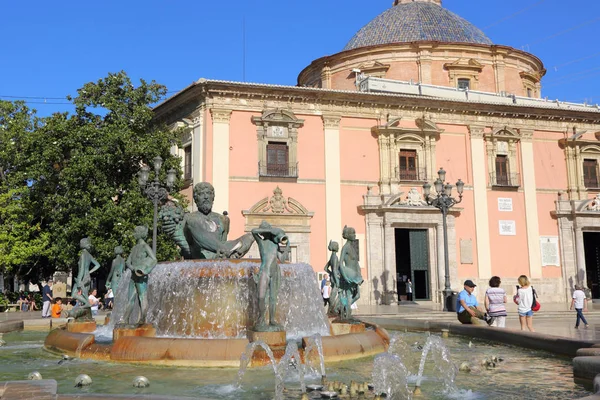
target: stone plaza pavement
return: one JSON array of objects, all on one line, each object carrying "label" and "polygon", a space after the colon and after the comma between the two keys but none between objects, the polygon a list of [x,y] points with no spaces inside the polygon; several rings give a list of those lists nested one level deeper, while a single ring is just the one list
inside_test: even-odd
[{"label": "stone plaza pavement", "polygon": [[[576,311],[569,311],[569,304],[563,303],[542,303],[542,309],[533,316],[533,326],[536,332],[549,335],[582,340],[600,341],[600,304],[593,305],[590,301],[588,312],[584,313],[589,325],[586,330],[581,322],[579,329],[575,329]],[[401,304],[369,306],[361,306],[352,313],[358,317],[377,317],[389,319],[399,318],[459,323],[454,312],[442,312],[439,305],[426,302],[409,303]],[[506,321],[506,329],[521,330],[517,312],[517,306],[511,302],[507,306],[508,315]]]}]

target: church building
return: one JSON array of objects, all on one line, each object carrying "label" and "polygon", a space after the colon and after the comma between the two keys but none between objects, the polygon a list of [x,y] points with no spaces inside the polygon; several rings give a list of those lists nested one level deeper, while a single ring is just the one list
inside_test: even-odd
[{"label": "church building", "polygon": [[[327,246],[331,239],[343,246],[342,231],[346,225],[356,229],[363,279],[359,304],[393,304],[405,295],[405,280],[412,279],[415,301],[442,303],[447,274],[452,291],[461,290],[465,278],[477,283],[481,297],[491,276],[499,275],[508,294],[514,293],[518,275],[527,274],[544,302],[569,302],[575,283],[586,285],[594,299],[600,299],[600,109],[595,106],[542,99],[543,62],[533,54],[493,42],[477,27],[443,7],[441,0],[396,0],[394,4],[359,30],[338,53],[317,59],[300,71],[296,86],[200,79],[155,108],[156,119],[174,129],[183,128],[182,147],[173,150],[181,156],[189,196],[194,183],[212,182],[216,195],[213,211],[227,211],[231,220],[230,237],[237,237],[266,221],[287,231],[292,246],[291,261],[308,263],[320,274],[329,256]],[[443,213],[425,200],[424,185],[431,184],[431,197],[436,197],[435,181],[441,177],[444,190],[459,202],[450,208],[444,221]],[[447,234],[448,272],[445,263],[444,230]],[[454,183],[464,184],[460,196]],[[255,248],[248,255],[259,257]]]}]

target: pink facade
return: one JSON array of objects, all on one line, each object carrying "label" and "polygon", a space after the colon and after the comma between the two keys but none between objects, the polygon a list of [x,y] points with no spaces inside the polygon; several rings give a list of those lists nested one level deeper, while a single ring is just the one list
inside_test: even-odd
[{"label": "pink facade", "polygon": [[[216,212],[228,211],[231,219],[230,237],[238,237],[263,219],[284,226],[294,242],[294,261],[308,262],[320,273],[328,258],[327,244],[331,239],[341,243],[344,224],[355,228],[359,241],[360,263],[365,281],[360,302],[372,305],[402,296],[406,277],[413,279],[418,299],[441,304],[447,272],[452,290],[460,290],[465,279],[471,279],[484,289],[491,275],[500,275],[510,294],[519,275],[529,275],[545,301],[568,301],[574,283],[600,287],[600,276],[595,276],[591,258],[600,224],[600,201],[597,164],[600,160],[600,126],[597,109],[584,105],[564,105],[506,97],[505,92],[528,98],[540,97],[543,63],[533,55],[509,47],[490,44],[473,29],[472,36],[454,41],[369,44],[360,42],[365,35],[359,36],[343,52],[315,60],[298,75],[299,87],[292,87],[203,80],[186,89],[186,98],[181,93],[157,107],[157,119],[172,125],[182,119],[197,121],[192,129],[193,185],[206,179],[216,188]],[[433,183],[441,166],[448,172],[445,181],[454,184],[460,178],[465,184],[461,202],[450,209],[447,224],[449,265],[446,273],[442,212],[424,201],[424,183]],[[456,96],[458,80],[469,80],[469,89],[503,95],[488,101]],[[388,91],[357,89],[357,79],[378,78]],[[435,96],[418,95],[414,85],[393,85],[402,81],[432,85]],[[192,112],[181,99],[193,97],[200,106]],[[285,207],[274,208],[271,204],[277,193],[285,199]],[[395,7],[422,7],[404,1]]]}]

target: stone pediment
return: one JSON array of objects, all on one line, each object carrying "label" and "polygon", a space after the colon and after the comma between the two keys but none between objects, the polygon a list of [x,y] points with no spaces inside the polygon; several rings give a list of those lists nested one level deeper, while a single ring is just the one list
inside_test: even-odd
[{"label": "stone pediment", "polygon": [[281,189],[277,186],[273,191],[273,196],[263,198],[248,209],[241,211],[246,219],[246,232],[257,226],[264,220],[275,226],[282,228],[287,232],[310,232],[310,220],[314,214],[307,209],[298,201],[290,197],[284,197]]},{"label": "stone pediment", "polygon": [[485,135],[486,137],[493,138],[516,139],[520,139],[520,135],[517,129],[511,128],[507,126],[503,126],[499,127],[493,127],[491,133]]},{"label": "stone pediment", "polygon": [[298,128],[303,126],[304,120],[297,118],[292,111],[279,108],[273,109],[265,109],[260,117],[252,117],[252,122],[256,125],[260,126],[279,125],[287,125],[291,128]]},{"label": "stone pediment", "polygon": [[390,67],[390,65],[381,63],[381,62],[376,61],[372,63],[362,64],[361,63],[358,67],[361,71],[362,72],[366,74],[383,73],[387,72]]},{"label": "stone pediment", "polygon": [[462,58],[450,63],[444,64],[444,68],[448,70],[462,70],[460,71],[468,70],[472,71],[481,72],[484,66],[475,59],[468,59]]}]

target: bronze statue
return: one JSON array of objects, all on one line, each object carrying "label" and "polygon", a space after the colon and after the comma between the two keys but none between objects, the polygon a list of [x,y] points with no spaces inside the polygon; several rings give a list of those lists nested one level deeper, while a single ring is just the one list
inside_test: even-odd
[{"label": "bronze statue", "polygon": [[340,258],[340,288],[341,318],[345,320],[351,319],[351,307],[360,297],[359,286],[363,281],[358,260],[359,256],[356,244],[356,236],[355,229],[350,227],[344,226],[342,237],[347,240],[341,251]]},{"label": "bronze statue", "polygon": [[[259,316],[254,328],[254,330],[259,332],[276,331],[282,331],[283,327],[275,322],[277,301],[278,294],[281,282],[281,272],[277,261],[281,258],[284,251],[280,249],[280,244],[285,244],[289,249],[289,242],[287,237],[282,229],[273,227],[264,220],[259,227],[250,231],[257,243],[261,258],[261,263],[258,275],[253,276],[258,285]],[[267,299],[268,304],[269,324],[266,323],[267,307]]]},{"label": "bronze statue", "polygon": [[126,262],[126,266],[131,270],[131,277],[129,285],[128,301],[125,312],[120,322],[123,323],[129,323],[129,318],[136,300],[136,294],[140,305],[140,313],[137,324],[144,324],[146,317],[148,306],[147,292],[148,276],[151,272],[157,263],[157,259],[151,248],[145,241],[148,234],[148,228],[145,226],[136,226],[134,230],[134,238],[138,241],[132,249]]},{"label": "bronze statue", "polygon": [[120,246],[116,246],[114,249],[115,257],[112,262],[111,268],[106,280],[107,281],[106,286],[107,289],[113,289],[114,292],[117,288],[124,271],[125,265],[125,261],[121,255],[123,252],[123,248]]},{"label": "bronze statue", "polygon": [[331,290],[328,309],[328,314],[335,315],[340,313],[340,301],[339,297],[340,279],[339,259],[337,253],[339,250],[339,244],[334,241],[330,241],[328,248],[329,251],[331,251],[331,255],[324,269],[330,277],[331,286]]},{"label": "bronze statue", "polygon": [[193,195],[198,211],[184,214],[180,206],[169,205],[162,207],[160,214],[163,231],[173,238],[180,248],[182,256],[187,259],[241,258],[248,252],[254,240],[252,234],[246,234],[235,240],[227,240],[229,229],[229,219],[227,214],[223,215],[212,211],[215,194],[213,186],[205,181],[194,186]]},{"label": "bronze statue", "polygon": [[[78,274],[74,281],[72,289],[72,297],[79,301],[80,305],[67,313],[67,317],[71,317],[77,320],[89,320],[93,319],[91,312],[91,305],[89,302],[89,291],[91,288],[91,274],[101,267],[100,265],[90,253],[91,248],[92,246],[90,238],[84,238],[80,240],[80,246],[81,250],[78,267]],[[90,271],[90,265],[93,264],[94,266]]]}]

